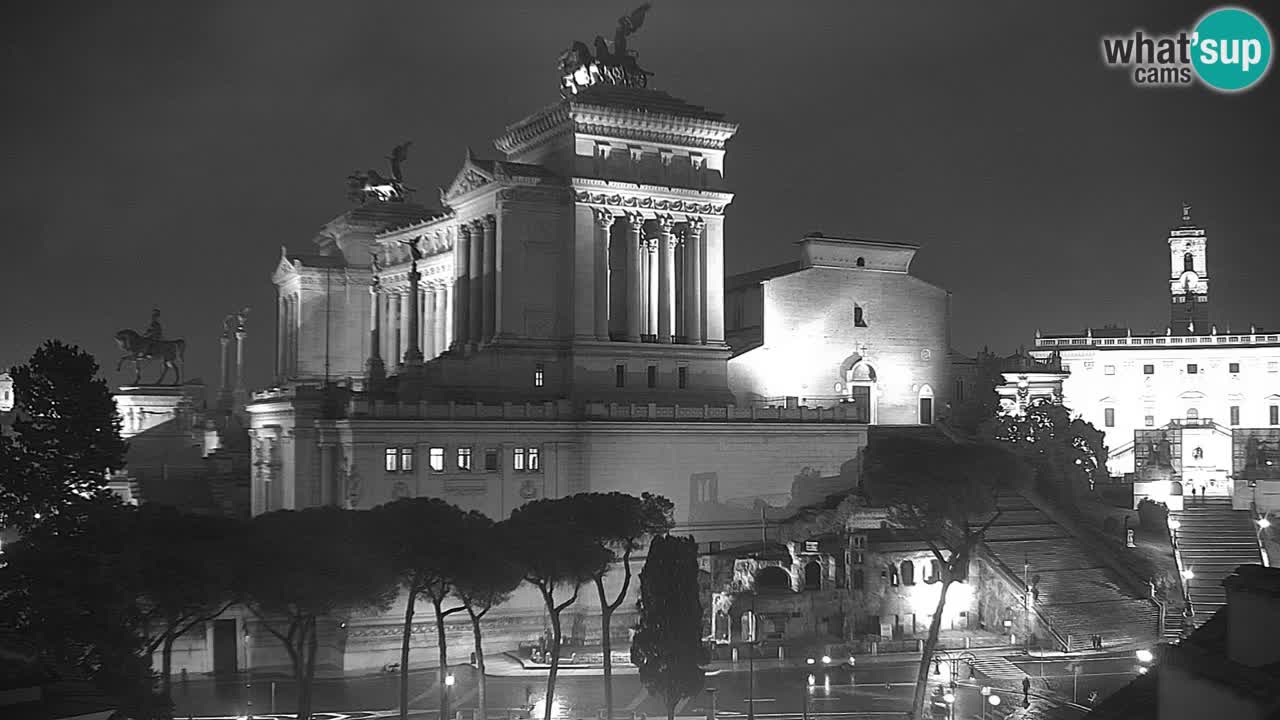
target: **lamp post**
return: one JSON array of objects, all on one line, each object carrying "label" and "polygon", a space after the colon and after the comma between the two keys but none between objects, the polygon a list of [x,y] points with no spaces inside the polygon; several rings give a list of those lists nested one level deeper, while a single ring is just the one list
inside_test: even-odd
[{"label": "lamp post", "polygon": [[[444,705],[447,709],[450,705],[450,694],[455,681],[455,676],[450,673],[445,676],[444,687]],[[445,718],[440,718],[440,720],[445,720]]]},{"label": "lamp post", "polygon": [[246,655],[246,716],[247,720],[253,720],[252,681],[252,651],[251,636],[246,623],[244,634],[244,639]]},{"label": "lamp post", "polygon": [[1272,525],[1267,514],[1263,514],[1256,519],[1258,545],[1264,566],[1270,566],[1269,557],[1266,551],[1266,547],[1263,538],[1263,532]]},{"label": "lamp post", "polygon": [[712,687],[708,687],[704,690],[708,693],[710,706],[710,720],[714,720],[717,716],[716,701],[716,694],[719,688]]}]

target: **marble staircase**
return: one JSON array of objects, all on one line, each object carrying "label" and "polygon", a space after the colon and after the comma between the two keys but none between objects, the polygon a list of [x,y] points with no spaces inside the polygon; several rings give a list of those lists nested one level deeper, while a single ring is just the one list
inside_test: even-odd
[{"label": "marble staircase", "polygon": [[[1198,627],[1226,604],[1226,594],[1221,582],[1242,564],[1262,564],[1256,526],[1249,511],[1232,509],[1230,497],[1202,497],[1187,501],[1183,510],[1169,515],[1179,523],[1174,532],[1179,569],[1183,574],[1185,587],[1194,612],[1194,624]],[[1190,580],[1185,580],[1188,569],[1193,574]]]}]

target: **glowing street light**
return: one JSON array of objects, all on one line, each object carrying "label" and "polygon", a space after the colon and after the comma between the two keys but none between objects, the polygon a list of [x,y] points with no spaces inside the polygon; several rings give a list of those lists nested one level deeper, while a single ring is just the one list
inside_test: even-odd
[{"label": "glowing street light", "polygon": [[1260,529],[1266,529],[1270,527],[1271,523],[1267,517],[1262,517],[1257,520],[1257,524]]},{"label": "glowing street light", "polygon": [[1145,649],[1141,649],[1136,652],[1136,656],[1139,662],[1144,663],[1148,663],[1153,662],[1154,656],[1151,650]]},{"label": "glowing street light", "polygon": [[455,676],[452,674],[448,674],[445,678],[445,686],[452,687],[455,683]]},{"label": "glowing street light", "polygon": [[810,686],[814,686],[816,683],[816,679],[815,675],[811,673],[807,678],[807,684]]},{"label": "glowing street light", "polygon": [[812,665],[816,662],[814,658],[810,657],[806,660],[807,664]]},{"label": "glowing street light", "polygon": [[822,660],[823,664],[830,664],[832,659],[829,655],[823,655]]},{"label": "glowing street light", "polygon": [[1194,572],[1190,568],[1182,570],[1181,574],[1184,581],[1189,581],[1195,577]]},{"label": "glowing street light", "polygon": [[1002,699],[997,695],[993,694],[988,697],[988,701],[990,705],[994,707],[1000,705]]},{"label": "glowing street light", "polygon": [[944,694],[943,699],[947,704],[951,704],[955,702],[956,697],[953,692],[948,692]]},{"label": "glowing street light", "polygon": [[1168,526],[1170,529],[1175,531],[1179,529],[1181,524],[1180,521],[1174,518],[1170,518],[1168,521]]}]

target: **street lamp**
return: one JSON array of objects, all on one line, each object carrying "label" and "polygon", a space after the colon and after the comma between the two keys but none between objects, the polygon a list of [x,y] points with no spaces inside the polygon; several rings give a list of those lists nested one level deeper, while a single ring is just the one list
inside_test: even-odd
[{"label": "street lamp", "polygon": [[704,688],[709,696],[710,707],[711,709],[710,715],[713,720],[717,717],[716,702],[716,694],[719,688],[711,687]]},{"label": "street lamp", "polygon": [[1188,581],[1192,580],[1195,576],[1194,572],[1189,568],[1188,568],[1181,571],[1181,576],[1184,581]]},{"label": "street lamp", "polygon": [[244,633],[244,638],[246,657],[246,716],[247,720],[253,720],[252,689],[252,651],[251,636],[249,631],[246,626]]},{"label": "street lamp", "polygon": [[449,698],[451,689],[455,683],[455,679],[454,675],[450,673],[445,676],[444,681],[444,707],[449,709]]},{"label": "street lamp", "polygon": [[1145,649],[1141,649],[1136,652],[1136,656],[1139,662],[1144,663],[1148,663],[1153,662],[1154,656],[1151,650]]}]

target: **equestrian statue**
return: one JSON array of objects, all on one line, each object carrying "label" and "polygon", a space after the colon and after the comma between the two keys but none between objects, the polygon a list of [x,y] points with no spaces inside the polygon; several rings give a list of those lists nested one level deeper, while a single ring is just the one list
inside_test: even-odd
[{"label": "equestrian statue", "polygon": [[175,372],[174,386],[182,382],[181,371],[185,349],[185,339],[168,340],[163,338],[163,331],[159,319],[160,313],[159,309],[153,309],[151,321],[146,332],[142,333],[129,329],[119,331],[114,336],[117,343],[123,353],[117,364],[118,373],[126,361],[133,361],[135,370],[134,385],[141,384],[141,367],[144,362],[159,358],[163,364],[162,374],[154,384],[159,385],[163,383],[171,368]]}]

